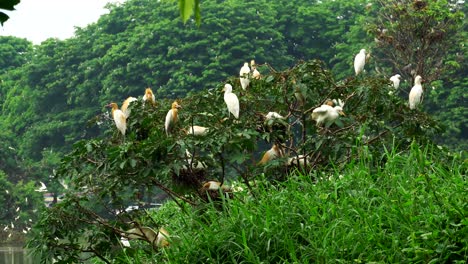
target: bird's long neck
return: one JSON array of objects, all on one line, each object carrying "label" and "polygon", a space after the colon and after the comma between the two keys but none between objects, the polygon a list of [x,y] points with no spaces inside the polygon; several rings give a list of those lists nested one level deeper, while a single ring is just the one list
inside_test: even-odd
[{"label": "bird's long neck", "polygon": [[175,107],[173,107],[172,110],[173,122],[176,122],[178,117],[178,109]]},{"label": "bird's long neck", "polygon": [[118,106],[115,104],[113,104],[112,107],[112,113],[113,115],[115,111],[118,110]]}]

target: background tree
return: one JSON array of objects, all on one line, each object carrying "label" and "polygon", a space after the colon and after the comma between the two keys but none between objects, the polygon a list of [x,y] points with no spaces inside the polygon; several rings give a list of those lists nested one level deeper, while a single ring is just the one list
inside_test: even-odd
[{"label": "background tree", "polygon": [[441,73],[451,64],[447,55],[452,45],[461,42],[460,35],[455,33],[460,29],[460,24],[464,16],[458,7],[454,7],[447,1],[428,1],[414,0],[398,1],[378,1],[369,8],[368,16],[375,19],[369,24],[369,29],[375,37],[377,44],[376,50],[380,52],[378,57],[384,64],[392,67],[392,73],[398,73],[405,79],[413,78],[417,75],[421,75],[427,83],[437,80]]}]

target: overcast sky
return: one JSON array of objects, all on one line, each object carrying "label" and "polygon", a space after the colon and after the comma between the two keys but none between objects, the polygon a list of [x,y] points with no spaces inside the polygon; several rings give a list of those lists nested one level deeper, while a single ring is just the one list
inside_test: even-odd
[{"label": "overcast sky", "polygon": [[14,36],[28,39],[35,44],[39,44],[48,38],[52,37],[61,39],[65,39],[73,36],[75,26],[80,27],[84,27],[90,23],[96,22],[101,15],[108,11],[103,8],[107,2],[122,2],[125,0],[23,0],[16,6],[16,10],[11,12],[5,11],[11,17],[0,28],[0,36]]}]

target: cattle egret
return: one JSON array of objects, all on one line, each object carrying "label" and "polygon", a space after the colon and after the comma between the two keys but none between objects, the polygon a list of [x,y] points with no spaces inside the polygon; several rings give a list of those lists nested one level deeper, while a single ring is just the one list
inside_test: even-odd
[{"label": "cattle egret", "polygon": [[217,191],[220,189],[224,191],[230,191],[232,190],[228,187],[222,184],[221,182],[217,181],[207,181],[209,182],[205,182],[202,187],[202,191]]},{"label": "cattle egret", "polygon": [[40,192],[47,192],[47,186],[42,182],[40,182],[41,186],[40,188],[36,189],[35,190],[35,191]]},{"label": "cattle egret", "polygon": [[410,109],[415,109],[417,105],[421,102],[421,98],[423,93],[423,89],[421,83],[422,79],[421,76],[417,75],[414,82],[414,85],[411,90],[409,94],[409,105]]},{"label": "cattle egret", "polygon": [[137,98],[133,97],[128,97],[123,103],[121,107],[121,111],[125,114],[126,118],[128,118],[130,114],[131,111],[128,108],[129,104],[132,102],[137,101]]},{"label": "cattle egret", "polygon": [[143,100],[144,102],[148,101],[149,102],[153,105],[155,105],[156,101],[155,100],[155,95],[153,93],[151,88],[146,88],[145,93],[144,97],[143,95]]},{"label": "cattle egret", "polygon": [[169,243],[167,239],[169,237],[169,233],[163,228],[161,227],[158,232],[154,231],[152,228],[148,227],[140,227],[138,228],[134,228],[127,231],[126,231],[128,239],[138,239],[145,240],[149,242],[151,242],[154,247],[164,247],[169,246]]},{"label": "cattle egret", "polygon": [[266,120],[274,119],[275,118],[279,119],[283,119],[285,118],[276,112],[267,112],[269,113],[265,116],[266,118]]},{"label": "cattle egret", "polygon": [[196,125],[189,127],[189,128],[186,133],[187,133],[187,135],[203,136],[207,134],[209,130],[208,128],[200,126],[195,126]]},{"label": "cattle egret", "polygon": [[400,84],[400,78],[402,77],[398,74],[395,75],[390,78],[390,81],[393,83],[393,87],[396,89],[398,89]]},{"label": "cattle egret", "polygon": [[[206,164],[203,163],[194,159],[192,154],[186,149],[186,154],[187,160],[189,164],[187,165],[191,166],[192,169],[204,169],[207,167]],[[184,165],[183,164],[183,169],[186,170],[188,170],[188,167]]]},{"label": "cattle egret", "polygon": [[258,163],[258,165],[264,165],[268,162],[272,160],[282,156],[282,153],[278,146],[275,144],[274,144],[271,149],[265,152],[262,158]]},{"label": "cattle egret", "polygon": [[365,49],[361,49],[359,53],[355,56],[354,63],[354,67],[356,76],[363,71],[365,65],[366,57]]},{"label": "cattle egret", "polygon": [[240,82],[243,90],[246,90],[250,82],[249,78],[250,70],[249,66],[247,62],[246,61],[241,69],[240,70],[240,74],[239,72],[240,78]]},{"label": "cattle egret", "polygon": [[121,237],[120,241],[123,247],[127,247],[130,248],[131,246],[128,239],[123,237]]},{"label": "cattle egret", "polygon": [[337,105],[333,107],[327,104],[326,104],[314,109],[312,115],[312,119],[316,121],[317,122],[317,126],[319,126],[323,123],[327,124],[328,125],[334,122],[339,116],[340,115],[344,115],[344,113],[341,105]]},{"label": "cattle egret", "polygon": [[292,157],[288,158],[288,166],[292,166],[297,165],[304,166],[305,164],[305,160],[304,155],[299,155],[296,157]]},{"label": "cattle egret", "polygon": [[118,107],[116,103],[111,103],[106,107],[111,107],[112,109],[112,114],[115,124],[117,128],[122,134],[123,135],[125,135],[126,129],[126,116],[122,110],[118,109]]},{"label": "cattle egret", "polygon": [[225,84],[223,91],[225,92],[224,95],[224,100],[227,106],[229,112],[233,114],[236,119],[238,119],[239,115],[239,101],[237,97],[233,92],[232,94],[232,86],[229,84]]},{"label": "cattle egret", "polygon": [[257,67],[254,60],[251,60],[252,78],[253,77],[255,79],[260,79],[261,76],[259,70],[258,72]]},{"label": "cattle egret", "polygon": [[178,120],[178,109],[182,107],[176,102],[178,101],[174,101],[171,106],[171,108],[168,112],[166,116],[165,122],[165,126],[166,134],[169,135],[170,131],[171,131],[175,124]]}]

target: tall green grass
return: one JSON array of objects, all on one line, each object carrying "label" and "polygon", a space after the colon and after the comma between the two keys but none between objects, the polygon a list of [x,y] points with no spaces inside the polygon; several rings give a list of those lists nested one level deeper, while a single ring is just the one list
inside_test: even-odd
[{"label": "tall green grass", "polygon": [[203,208],[197,208],[184,215],[173,203],[168,203],[155,217],[166,220],[170,233],[179,237],[170,247],[151,257],[151,262],[188,263],[465,263],[468,258],[468,206],[467,163],[461,160],[443,161],[429,148],[421,150],[413,145],[409,154],[385,153],[386,163],[376,168],[371,160],[361,160],[350,163],[343,169],[326,172],[312,172],[308,175],[294,174],[285,182],[274,185],[259,185],[255,191],[255,196],[245,193],[237,193],[235,198],[224,202],[221,207],[209,204]]}]

